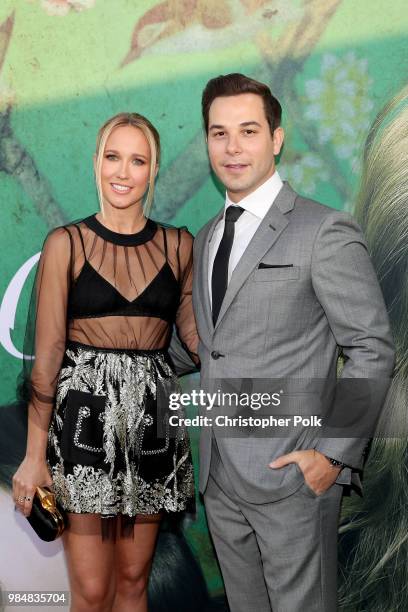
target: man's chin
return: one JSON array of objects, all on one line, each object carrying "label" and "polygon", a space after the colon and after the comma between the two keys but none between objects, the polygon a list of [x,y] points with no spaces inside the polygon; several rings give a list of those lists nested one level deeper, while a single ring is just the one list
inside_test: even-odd
[{"label": "man's chin", "polygon": [[250,185],[239,185],[235,184],[233,185],[229,184],[231,185],[225,185],[227,192],[231,199],[236,200],[237,198],[241,199],[253,191],[253,190]]},{"label": "man's chin", "polygon": [[251,184],[247,177],[246,178],[242,177],[230,178],[232,177],[226,177],[226,179],[223,183],[228,191],[239,193],[246,190],[251,189]]}]

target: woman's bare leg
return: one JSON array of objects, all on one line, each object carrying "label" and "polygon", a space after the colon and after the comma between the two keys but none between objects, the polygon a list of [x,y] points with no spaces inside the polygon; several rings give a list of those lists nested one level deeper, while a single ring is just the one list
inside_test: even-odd
[{"label": "woman's bare leg", "polygon": [[70,581],[71,593],[71,603],[70,612],[111,612],[114,597],[115,587],[113,567],[114,563],[114,544],[113,540],[102,541],[101,532],[101,519],[99,515],[85,514],[75,514],[69,513],[69,528],[62,534]]},{"label": "woman's bare leg", "polygon": [[147,612],[147,585],[161,518],[158,514],[154,521],[135,523],[133,538],[118,538],[115,545],[116,592],[112,612]]}]

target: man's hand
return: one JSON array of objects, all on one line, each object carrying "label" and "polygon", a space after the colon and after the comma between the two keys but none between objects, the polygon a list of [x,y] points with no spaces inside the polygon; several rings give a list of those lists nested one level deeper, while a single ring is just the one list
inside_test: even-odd
[{"label": "man's hand", "polygon": [[297,463],[303,473],[306,484],[318,495],[324,493],[336,480],[342,467],[334,467],[323,454],[313,449],[308,450],[295,451],[278,458],[268,465],[270,467],[276,469],[292,463]]}]

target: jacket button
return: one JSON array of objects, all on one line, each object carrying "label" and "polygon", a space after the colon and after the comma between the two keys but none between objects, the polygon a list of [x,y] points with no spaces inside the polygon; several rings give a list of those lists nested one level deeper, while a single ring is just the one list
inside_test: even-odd
[{"label": "jacket button", "polygon": [[220,358],[222,356],[223,356],[220,352],[216,351],[212,351],[211,353],[211,357],[216,360]]}]

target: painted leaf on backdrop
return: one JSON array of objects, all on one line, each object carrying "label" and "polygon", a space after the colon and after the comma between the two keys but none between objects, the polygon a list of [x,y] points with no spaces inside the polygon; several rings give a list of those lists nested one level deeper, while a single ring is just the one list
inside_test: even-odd
[{"label": "painted leaf on backdrop", "polygon": [[14,11],[5,21],[0,24],[0,72],[1,72],[6,54],[10,41],[14,23]]}]

